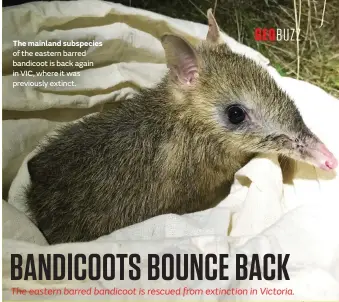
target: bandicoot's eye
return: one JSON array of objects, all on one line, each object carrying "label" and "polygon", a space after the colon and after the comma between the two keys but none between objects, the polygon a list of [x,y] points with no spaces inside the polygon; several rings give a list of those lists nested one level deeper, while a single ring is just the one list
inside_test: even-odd
[{"label": "bandicoot's eye", "polygon": [[226,112],[230,122],[233,124],[238,124],[244,121],[246,117],[246,113],[242,107],[235,105],[231,105],[233,106],[228,107]]}]

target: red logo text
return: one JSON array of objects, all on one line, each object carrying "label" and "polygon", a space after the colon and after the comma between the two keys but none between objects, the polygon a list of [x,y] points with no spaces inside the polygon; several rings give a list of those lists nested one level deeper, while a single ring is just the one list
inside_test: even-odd
[{"label": "red logo text", "polygon": [[296,31],[294,28],[283,28],[285,29],[279,28],[255,28],[254,33],[254,39],[257,41],[273,41],[271,42],[280,41],[295,41],[300,38],[299,37],[299,31],[301,30]]}]

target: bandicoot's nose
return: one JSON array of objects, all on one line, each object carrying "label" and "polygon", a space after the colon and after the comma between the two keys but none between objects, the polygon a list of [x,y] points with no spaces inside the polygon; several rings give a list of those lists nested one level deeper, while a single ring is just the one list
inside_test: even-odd
[{"label": "bandicoot's nose", "polygon": [[327,148],[323,143],[318,143],[315,148],[311,151],[311,156],[313,157],[314,163],[317,166],[322,169],[327,171],[335,169],[338,165],[338,161],[337,160],[334,156]]}]

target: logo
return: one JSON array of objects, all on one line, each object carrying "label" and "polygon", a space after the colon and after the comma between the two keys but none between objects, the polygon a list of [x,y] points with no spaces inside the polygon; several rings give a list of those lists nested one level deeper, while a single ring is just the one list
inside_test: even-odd
[{"label": "logo", "polygon": [[280,41],[289,41],[291,42],[296,41],[300,41],[299,37],[300,29],[297,30],[293,28],[255,28],[254,33],[254,39],[257,41],[269,41],[273,42]]}]

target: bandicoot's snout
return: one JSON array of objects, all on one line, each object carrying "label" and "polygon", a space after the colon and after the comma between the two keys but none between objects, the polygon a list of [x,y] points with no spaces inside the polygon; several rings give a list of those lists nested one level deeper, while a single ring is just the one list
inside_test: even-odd
[{"label": "bandicoot's snout", "polygon": [[293,158],[310,164],[323,170],[328,171],[336,169],[339,163],[333,153],[329,151],[326,145],[315,135],[307,129],[307,131],[300,132],[298,136],[293,135],[289,137],[287,135],[288,141],[291,143],[286,145],[293,151],[288,155]]},{"label": "bandicoot's snout", "polygon": [[337,168],[338,164],[338,162],[334,155],[331,153],[323,143],[320,142],[315,145],[315,147],[309,150],[310,158],[310,162],[314,165],[326,171],[332,170]]}]

